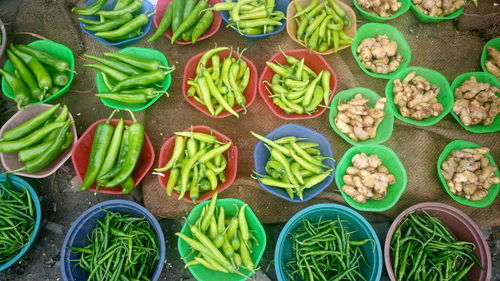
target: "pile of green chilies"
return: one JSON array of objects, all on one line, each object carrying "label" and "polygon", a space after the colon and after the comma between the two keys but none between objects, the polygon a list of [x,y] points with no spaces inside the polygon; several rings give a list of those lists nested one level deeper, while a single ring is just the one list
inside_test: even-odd
[{"label": "pile of green chilies", "polygon": [[350,231],[346,226],[346,222],[337,217],[337,220],[320,220],[316,223],[310,219],[302,219],[302,225],[295,230],[290,236],[292,243],[292,258],[286,262],[284,273],[288,276],[290,281],[339,281],[346,280],[353,281],[366,280],[361,271],[361,265],[366,262],[361,247],[370,242],[373,242],[372,239],[354,240],[353,235],[355,232]]},{"label": "pile of green chilies", "polygon": [[336,53],[341,45],[346,45],[351,44],[352,38],[346,34],[343,30],[346,26],[350,26],[351,22],[347,14],[337,2],[337,0],[326,0],[320,1],[316,0],[312,0],[307,7],[301,7],[297,1],[293,1],[297,11],[294,17],[297,23],[297,27],[296,38],[305,44],[309,49],[320,52],[324,52],[332,48]]},{"label": "pile of green chilies", "polygon": [[305,189],[309,189],[325,180],[334,171],[322,162],[329,158],[321,155],[321,151],[316,148],[318,144],[314,142],[308,142],[303,138],[299,138],[292,136],[284,137],[273,141],[253,132],[249,132],[254,136],[263,142],[270,151],[270,157],[265,167],[267,175],[257,175],[258,181],[264,185],[276,187],[285,189],[291,200],[296,196],[301,200],[303,199],[303,193]]},{"label": "pile of green chilies", "polygon": [[150,100],[167,92],[156,90],[162,88],[162,84],[168,74],[175,70],[175,67],[164,66],[160,61],[142,58],[128,54],[109,52],[103,53],[107,58],[100,57],[84,54],[88,58],[94,60],[101,64],[84,64],[85,67],[93,68],[101,72],[105,84],[109,92],[100,93],[96,94],[97,97],[109,99],[125,103],[134,104],[139,104],[148,102]]},{"label": "pile of green chilies", "polygon": [[175,142],[171,157],[163,167],[155,169],[156,172],[163,172],[171,170],[166,185],[166,192],[169,197],[174,190],[179,194],[179,200],[182,199],[187,192],[195,204],[201,193],[216,189],[219,184],[226,182],[225,170],[227,163],[227,159],[224,154],[231,146],[232,142],[223,143],[219,142],[216,136],[192,131],[183,131],[179,132],[175,132]]},{"label": "pile of green chilies", "polygon": [[89,238],[89,243],[83,247],[67,247],[71,250],[80,254],[76,264],[89,273],[88,281],[114,281],[151,280],[152,275],[160,256],[160,252],[156,234],[148,220],[143,217],[136,217],[106,210],[102,211],[107,213],[105,218],[97,221],[97,225]]},{"label": "pile of green chilies", "polygon": [[121,117],[115,127],[110,124],[110,120],[115,112],[114,110],[110,117],[104,122],[97,125],[94,136],[87,169],[80,190],[83,191],[89,189],[95,181],[98,187],[111,188],[122,186],[122,193],[126,194],[131,192],[135,186],[134,180],[132,176],[142,151],[145,134],[145,129],[143,125],[137,121],[130,110],[129,112],[133,120],[132,125],[126,126],[124,121]]},{"label": "pile of green chilies", "polygon": [[455,281],[464,280],[469,280],[466,276],[475,264],[483,268],[473,251],[476,245],[470,242],[460,241],[454,237],[440,219],[423,211],[423,214],[412,213],[406,216],[396,229],[391,240],[391,254],[392,266],[395,277],[400,281],[409,280],[413,281],[424,280],[451,280]]},{"label": "pile of green chilies", "polygon": [[6,81],[13,91],[15,100],[19,109],[30,103],[41,101],[58,92],[69,83],[70,77],[68,73],[72,71],[68,62],[53,56],[45,52],[40,51],[33,47],[19,44],[17,45],[12,45],[6,50],[7,56],[16,71],[11,73],[4,69],[0,69],[0,72],[4,77]]},{"label": "pile of green chilies", "polygon": [[149,15],[141,13],[143,5],[143,0],[116,0],[113,9],[109,10],[103,10],[103,7],[107,4],[108,0],[97,0],[93,3],[85,8],[74,8],[71,10],[85,17],[79,17],[78,20],[83,23],[83,27],[89,31],[93,32],[95,36],[111,42],[120,42],[137,37],[142,34],[142,27],[147,24]]},{"label": "pile of green chilies", "polygon": [[[217,209],[217,193],[215,193],[210,203],[205,206],[200,217],[190,228],[193,237],[191,237],[179,232],[175,234],[192,248],[192,253],[196,254],[192,260],[186,263],[185,267],[187,267],[199,264],[210,270],[218,271],[226,273],[233,273],[250,278],[238,270],[243,268],[253,272],[255,271],[255,266],[251,258],[251,254],[254,243],[258,243],[252,235],[251,230],[249,229],[245,211],[249,207],[246,203],[240,208],[235,216],[231,217],[226,216],[226,211],[222,206]],[[192,254],[186,257],[181,257],[184,259],[189,259]]]},{"label": "pile of green chilies", "polygon": [[209,9],[209,4],[207,0],[173,0],[165,10],[160,23],[156,31],[148,40],[148,42],[153,42],[163,34],[171,27],[173,34],[171,40],[171,44],[181,39],[184,41],[191,41],[193,45],[197,40],[197,39],[209,29],[212,24],[215,15],[213,11]]},{"label": "pile of green chilies", "polygon": [[[245,61],[242,57],[243,52],[239,53],[238,58],[233,58],[232,53],[229,47],[219,47],[207,51],[201,58],[196,69],[196,77],[188,82],[189,88],[187,94],[188,97],[192,97],[197,102],[205,106],[211,115],[216,116],[226,111],[239,118],[239,114],[233,108],[237,105],[241,106],[246,114],[246,100],[244,93],[250,80],[250,69]],[[229,50],[228,56],[222,59],[217,53]]]},{"label": "pile of green chilies", "polygon": [[304,59],[298,60],[297,58],[288,55],[282,51],[283,56],[285,57],[289,65],[282,65],[268,61],[266,62],[267,66],[273,70],[274,74],[271,82],[264,81],[270,88],[266,87],[274,104],[281,108],[286,114],[311,114],[317,111],[318,107],[323,106],[328,106],[331,94],[330,85],[331,74],[328,70],[324,70],[317,74],[304,63]]},{"label": "pile of green chilies", "polygon": [[29,241],[35,226],[36,220],[36,211],[29,190],[25,187],[23,187],[24,191],[19,191],[15,190],[7,177],[5,183],[0,183],[0,213],[2,214],[0,217],[0,264],[3,264],[9,261],[22,250]]},{"label": "pile of green chilies", "polygon": [[13,153],[17,152],[19,161],[24,162],[25,166],[13,171],[9,171],[9,173],[24,171],[28,173],[34,173],[39,171],[53,163],[72,143],[75,136],[70,131],[71,121],[68,117],[69,113],[67,106],[65,105],[59,114],[56,113],[61,104],[57,104],[46,110],[27,121],[11,129],[4,132],[0,140],[0,153]]}]

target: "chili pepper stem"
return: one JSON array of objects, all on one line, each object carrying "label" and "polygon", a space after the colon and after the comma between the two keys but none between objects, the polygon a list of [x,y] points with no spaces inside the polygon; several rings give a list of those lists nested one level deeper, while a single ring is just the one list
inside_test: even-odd
[{"label": "chili pepper stem", "polygon": [[111,120],[116,113],[120,111],[117,109],[113,110],[113,112],[108,116],[110,117],[108,117],[106,122],[110,122],[108,121]]},{"label": "chili pepper stem", "polygon": [[129,113],[131,116],[132,119],[136,124],[137,120],[134,114],[130,109],[126,109]]}]

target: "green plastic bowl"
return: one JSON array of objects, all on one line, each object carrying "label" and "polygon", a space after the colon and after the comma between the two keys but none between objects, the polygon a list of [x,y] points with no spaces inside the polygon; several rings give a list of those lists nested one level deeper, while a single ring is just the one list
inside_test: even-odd
[{"label": "green plastic bowl", "polygon": [[363,146],[368,146],[376,144],[381,144],[389,139],[393,130],[394,116],[387,103],[384,108],[385,116],[377,129],[377,134],[375,138],[362,141],[354,141],[338,129],[334,121],[334,119],[338,113],[337,105],[340,103],[344,103],[354,98],[355,94],[361,93],[364,97],[369,99],[368,106],[373,107],[377,100],[381,98],[378,94],[371,90],[366,88],[353,88],[337,93],[334,97],[330,106],[329,121],[332,129],[346,141],[352,145]]},{"label": "green plastic bowl", "polygon": [[411,8],[414,14],[421,22],[428,23],[437,23],[441,22],[445,20],[449,20],[454,19],[458,17],[463,13],[464,9],[464,8],[459,9],[452,13],[448,15],[439,17],[430,16],[424,13],[414,4],[413,5],[413,1],[410,1]]},{"label": "green plastic bowl", "polygon": [[[443,75],[436,71],[429,69],[418,67],[408,67],[392,78],[386,85],[385,94],[388,104],[396,118],[408,123],[419,126],[430,126],[437,123],[452,110],[454,100],[454,96],[448,81]],[[394,103],[393,90],[393,80],[398,79],[403,80],[407,75],[413,71],[417,71],[417,75],[425,77],[429,82],[440,87],[440,91],[437,97],[439,102],[443,105],[443,111],[439,116],[431,117],[421,120],[416,120],[409,118],[403,117]]]},{"label": "green plastic bowl", "polygon": [[500,37],[499,37],[492,39],[485,44],[482,51],[481,60],[481,66],[484,72],[485,72],[489,73],[485,66],[485,62],[488,58],[489,56],[487,52],[487,47],[490,46],[494,47],[495,49],[500,50]]},{"label": "green plastic bowl", "polygon": [[[258,242],[258,244],[254,244],[251,255],[251,259],[257,268],[265,249],[267,240],[264,228],[251,208],[247,207],[245,213],[250,231]],[[243,281],[247,279],[239,275],[220,272],[210,270],[200,265],[189,266],[188,268],[196,280],[203,281]],[[192,238],[192,234],[189,226],[194,224],[200,216],[203,208],[208,204],[210,204],[210,199],[196,205],[189,214],[186,221],[181,229],[181,233]],[[224,208],[226,218],[232,217],[237,214],[237,210],[243,206],[244,202],[237,199],[228,198],[226,199],[219,199],[215,202],[217,207],[221,206]],[[188,257],[183,261],[187,263],[192,260],[194,256],[190,247],[185,241],[179,238],[178,241],[178,246],[180,257]],[[239,271],[250,277],[251,276],[251,272],[245,269]]]},{"label": "green plastic bowl", "polygon": [[[486,197],[481,200],[475,201],[466,199],[466,198],[458,196],[452,193],[449,188],[444,177],[441,172],[441,166],[444,161],[452,151],[467,148],[476,148],[481,147],[480,145],[475,143],[463,140],[454,140],[447,145],[441,153],[438,159],[437,164],[437,173],[443,187],[448,194],[456,201],[464,205],[480,208],[486,207],[490,205],[495,199],[500,191],[500,183],[491,186]],[[490,166],[498,167],[490,152],[485,155],[490,161]],[[497,169],[495,173],[495,177],[500,177],[500,171]]]},{"label": "green plastic bowl", "polygon": [[[33,102],[28,103],[30,104],[38,104],[47,103],[57,98],[66,93],[69,89],[72,82],[74,78],[74,71],[75,67],[74,58],[73,52],[67,47],[61,44],[50,41],[44,40],[38,40],[30,43],[27,45],[41,51],[45,52],[55,57],[66,61],[70,64],[70,68],[73,72],[69,72],[69,82],[62,88],[56,93],[51,95],[45,99],[41,101]],[[5,96],[13,100],[15,96],[14,92],[8,83],[6,82],[4,77],[2,77],[2,90]],[[3,68],[10,73],[14,73],[14,68],[9,59],[5,63]],[[52,74],[55,70],[51,68],[47,67],[48,72]]]},{"label": "green plastic bowl", "polygon": [[[364,72],[370,76],[378,78],[389,79],[394,76],[395,76],[407,67],[408,67],[411,61],[412,54],[411,49],[407,41],[401,32],[396,28],[388,24],[374,23],[367,23],[359,28],[352,42],[351,47],[352,54],[360,67]],[[396,71],[386,74],[381,74],[372,72],[365,68],[358,57],[356,50],[359,45],[363,39],[368,38],[374,37],[379,34],[387,35],[389,39],[397,42],[398,46],[398,50],[403,59],[399,67]]]},{"label": "green plastic bowl", "polygon": [[[163,66],[169,66],[168,62],[165,56],[160,52],[156,50],[147,48],[137,47],[128,47],[118,51],[118,53],[121,53],[135,56],[139,58],[155,60],[160,61]],[[101,102],[105,105],[111,108],[121,109],[122,110],[129,109],[133,111],[138,111],[143,110],[149,107],[165,94],[161,94],[145,103],[135,104],[131,104],[104,98],[100,98]],[[99,93],[106,92],[110,92],[110,89],[107,88],[104,82],[101,72],[97,71],[96,76],[96,81],[97,89]],[[157,90],[162,91],[167,91],[170,86],[172,78],[171,79],[171,74],[168,74],[165,79],[162,83],[162,87],[158,87]]]},{"label": "green plastic bowl", "polygon": [[407,12],[410,8],[410,4],[411,0],[399,0],[397,1],[402,3],[402,5],[397,12],[395,12],[392,16],[388,17],[382,17],[369,12],[364,9],[358,5],[358,0],[354,0],[353,3],[354,5],[360,13],[362,17],[366,19],[371,21],[380,23],[397,18],[398,17]]},{"label": "green plastic bowl", "polygon": [[[380,212],[385,211],[393,207],[397,203],[404,191],[407,185],[407,174],[404,166],[395,152],[386,146],[378,145],[362,147],[357,146],[351,147],[342,157],[337,166],[335,181],[344,199],[349,205],[355,209],[362,211]],[[346,173],[347,168],[352,165],[351,159],[357,154],[362,153],[363,152],[369,155],[376,154],[382,160],[382,164],[395,176],[396,182],[388,187],[388,191],[385,198],[381,200],[368,200],[363,204],[354,200],[348,195],[341,190],[344,185],[343,177]]]},{"label": "green plastic bowl", "polygon": [[[452,92],[454,96],[455,89],[461,86],[464,81],[468,80],[471,76],[475,76],[479,82],[489,83],[496,87],[500,88],[500,80],[493,75],[485,72],[472,72],[466,73],[460,75],[455,78],[451,86]],[[458,115],[455,114],[452,109],[451,113],[458,122],[465,130],[475,133],[490,133],[500,131],[500,116],[497,115],[493,123],[487,126],[483,125],[479,125],[469,126],[464,125]],[[497,93],[497,97],[500,94],[500,93]]]}]

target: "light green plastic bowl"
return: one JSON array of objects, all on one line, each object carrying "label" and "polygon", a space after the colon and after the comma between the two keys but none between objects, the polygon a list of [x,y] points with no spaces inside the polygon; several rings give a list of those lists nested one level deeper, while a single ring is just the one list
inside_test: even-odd
[{"label": "light green plastic bowl", "polygon": [[[494,47],[495,49],[500,50],[500,37],[499,37],[492,39],[485,44],[482,51],[481,60],[481,66],[484,72],[488,72],[489,73],[485,66],[485,62],[488,58],[489,56],[487,52],[487,47],[490,46]],[[497,79],[500,79],[498,78],[494,77]]]},{"label": "light green plastic bowl", "polygon": [[428,23],[437,23],[441,22],[445,20],[449,20],[454,19],[458,17],[463,13],[464,9],[464,8],[459,9],[452,13],[448,15],[439,17],[430,16],[421,11],[411,0],[410,1],[411,8],[414,14],[421,22]]},{"label": "light green plastic bowl", "polygon": [[368,106],[373,107],[377,100],[381,98],[378,94],[371,90],[366,88],[353,88],[338,93],[334,96],[330,107],[329,120],[332,129],[346,141],[352,145],[367,146],[383,143],[389,139],[393,130],[394,116],[387,103],[384,108],[385,116],[383,120],[379,125],[377,129],[377,134],[375,138],[362,141],[354,141],[338,129],[334,121],[334,119],[338,113],[337,104],[344,103],[354,98],[355,94],[361,93],[364,97],[369,99]]},{"label": "light green plastic bowl", "polygon": [[[68,83],[57,92],[51,95],[45,99],[41,101],[33,101],[29,103],[35,105],[49,102],[57,98],[66,93],[69,89],[72,82],[74,78],[74,71],[75,67],[73,51],[64,45],[50,41],[44,40],[38,40],[30,43],[27,45],[29,46],[49,54],[55,57],[66,61],[70,64],[70,68],[73,72],[69,72],[69,79]],[[14,100],[15,94],[11,87],[6,81],[4,77],[2,77],[2,90],[5,96]],[[14,67],[9,59],[5,63],[3,68],[10,73],[14,73]],[[49,73],[53,74],[56,70],[50,67],[44,65]]]},{"label": "light green plastic bowl", "polygon": [[[389,106],[393,112],[396,118],[408,123],[419,126],[430,126],[436,124],[450,112],[453,106],[454,98],[448,80],[443,75],[436,71],[419,67],[410,67],[405,69],[392,78],[386,85],[385,94]],[[416,120],[409,118],[403,117],[394,103],[393,86],[393,80],[398,79],[403,80],[407,75],[413,71],[417,71],[417,75],[422,76],[427,79],[431,83],[440,87],[440,91],[437,97],[439,102],[443,105],[443,111],[439,116],[431,117],[421,120]]]},{"label": "light green plastic bowl", "polygon": [[[253,248],[251,254],[251,258],[256,268],[257,267],[261,259],[266,247],[267,240],[265,231],[262,225],[250,207],[246,207],[245,213],[250,231],[258,242],[258,244],[253,243]],[[197,281],[243,281],[247,279],[241,275],[230,273],[226,273],[209,270],[201,265],[196,265],[187,267]],[[210,204],[210,199],[196,205],[189,214],[186,221],[181,229],[181,233],[189,237],[193,237],[190,229],[190,225],[194,225],[197,220],[201,215],[202,209],[208,204]],[[217,207],[223,206],[225,213],[225,217],[228,218],[235,216],[237,212],[237,210],[243,206],[244,202],[236,199],[227,198],[229,199],[219,199],[215,202]],[[179,238],[178,241],[178,247],[180,256],[185,257],[184,262],[186,263],[192,260],[194,257],[192,250],[186,242]],[[252,273],[244,268],[239,271],[250,277]]]},{"label": "light green plastic bowl", "polygon": [[362,17],[368,20],[375,22],[379,22],[379,23],[394,19],[398,17],[407,12],[410,8],[410,4],[411,0],[399,0],[397,1],[402,3],[402,5],[397,12],[395,12],[392,16],[388,17],[382,17],[375,14],[369,12],[360,7],[358,3],[358,0],[353,0],[354,5],[360,13]]},{"label": "light green plastic bowl", "polygon": [[[156,50],[147,48],[137,47],[128,47],[120,50],[118,53],[126,54],[135,56],[139,58],[155,60],[160,61],[163,66],[169,66],[168,62],[165,56],[160,52]],[[104,98],[100,98],[101,102],[105,105],[111,108],[122,109],[120,110],[129,109],[133,111],[138,111],[143,110],[149,107],[159,99],[163,94],[152,99],[145,103],[135,104],[131,104]],[[98,71],[96,74],[96,83],[97,89],[99,93],[110,92],[110,91],[106,86],[104,82],[102,74]],[[158,87],[157,90],[162,91],[166,91],[169,89],[171,82],[171,74],[168,74],[165,79],[162,83],[162,87]]]},{"label": "light green plastic bowl", "polygon": [[[360,67],[364,72],[370,76],[378,78],[389,79],[395,76],[407,67],[408,67],[411,61],[412,54],[411,49],[407,41],[401,32],[396,28],[391,25],[387,24],[375,23],[367,23],[359,28],[352,42],[351,47],[352,54]],[[358,57],[356,50],[360,44],[362,40],[366,38],[371,38],[380,35],[387,35],[389,39],[397,42],[398,46],[398,51],[403,58],[403,60],[397,70],[393,72],[386,74],[381,74],[372,72],[365,68]]]},{"label": "light green plastic bowl", "polygon": [[[476,76],[477,81],[481,82],[488,83],[500,89],[500,80],[491,74],[484,72],[471,72],[469,73],[464,73],[456,77],[453,82],[451,86],[452,92],[454,94],[456,88],[460,87],[464,81],[468,80],[472,76]],[[500,115],[497,115],[493,123],[487,126],[483,125],[466,126],[462,122],[459,116],[455,114],[452,109],[451,113],[458,122],[465,130],[475,133],[489,133],[496,132],[500,131]],[[498,92],[496,96],[500,95]]]},{"label": "light green plastic bowl", "polygon": [[[500,183],[491,186],[486,197],[481,200],[475,201],[464,198],[456,195],[451,192],[441,171],[441,166],[448,156],[452,151],[457,150],[468,148],[477,148],[481,145],[463,140],[454,140],[447,145],[442,152],[439,157],[437,163],[437,173],[443,187],[448,194],[456,201],[464,205],[481,208],[489,206],[495,199],[500,191]],[[484,156],[489,159],[491,166],[498,167],[494,159],[490,153],[488,153]],[[500,177],[500,172],[497,167],[495,174],[496,177]]]},{"label": "light green plastic bowl", "polygon": [[[407,185],[407,174],[404,166],[395,152],[386,146],[377,145],[363,147],[355,146],[346,151],[346,152],[338,163],[335,178],[336,184],[339,189],[344,199],[349,205],[355,209],[362,211],[380,212],[385,211],[393,207],[397,203],[404,191]],[[382,164],[395,176],[396,182],[388,187],[387,193],[384,199],[380,200],[368,200],[363,204],[354,200],[341,189],[344,185],[343,177],[346,173],[347,168],[352,165],[351,159],[357,154],[361,153],[363,152],[369,155],[376,154],[382,160]]]}]

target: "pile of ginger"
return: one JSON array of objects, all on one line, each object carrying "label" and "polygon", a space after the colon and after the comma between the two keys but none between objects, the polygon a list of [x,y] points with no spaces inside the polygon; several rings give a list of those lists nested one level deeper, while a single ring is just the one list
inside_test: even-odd
[{"label": "pile of ginger", "polygon": [[429,16],[434,17],[439,17],[448,15],[465,6],[465,0],[412,0],[416,7],[424,13]]},{"label": "pile of ginger", "polygon": [[347,102],[337,105],[338,113],[334,120],[335,124],[339,130],[345,134],[354,141],[361,141],[376,137],[377,129],[385,116],[384,109],[386,101],[386,98],[379,98],[373,108],[368,105],[369,100],[358,93],[354,98]]},{"label": "pile of ginger", "polygon": [[500,93],[500,89],[488,83],[478,82],[475,76],[471,76],[469,80],[464,81],[461,86],[455,89],[455,100],[453,108],[453,112],[459,117],[465,126],[471,126],[481,124],[486,126],[492,124],[500,110],[500,97],[496,95]]},{"label": "pile of ginger", "polygon": [[488,58],[485,62],[485,66],[488,71],[488,72],[492,74],[498,78],[500,78],[500,51],[491,46],[487,47]]},{"label": "pile of ginger", "polygon": [[363,8],[365,10],[373,14],[377,15],[381,17],[389,17],[391,16],[401,8],[402,4],[402,3],[397,0],[358,0],[357,2],[359,6]]},{"label": "pile of ginger", "polygon": [[398,50],[398,46],[397,42],[389,39],[387,35],[382,35],[378,34],[373,38],[367,38],[363,39],[357,48],[358,57],[365,68],[375,73],[384,74],[390,73],[398,69],[403,59]]},{"label": "pile of ginger", "polygon": [[495,176],[494,174],[497,168],[490,165],[490,162],[488,158],[483,155],[489,153],[489,148],[485,147],[481,147],[477,148],[469,148],[451,151],[451,153],[441,165],[441,171],[451,192],[454,194],[474,201],[483,199],[487,194],[491,186],[500,182],[500,178]]},{"label": "pile of ginger", "polygon": [[349,195],[354,200],[360,203],[365,203],[367,199],[380,200],[385,198],[389,186],[395,183],[396,179],[389,171],[386,167],[382,165],[382,161],[376,154],[368,155],[365,153],[359,153],[354,156],[351,161],[353,165],[347,168],[346,173],[343,177],[343,180],[345,184],[342,188],[342,191]]}]

